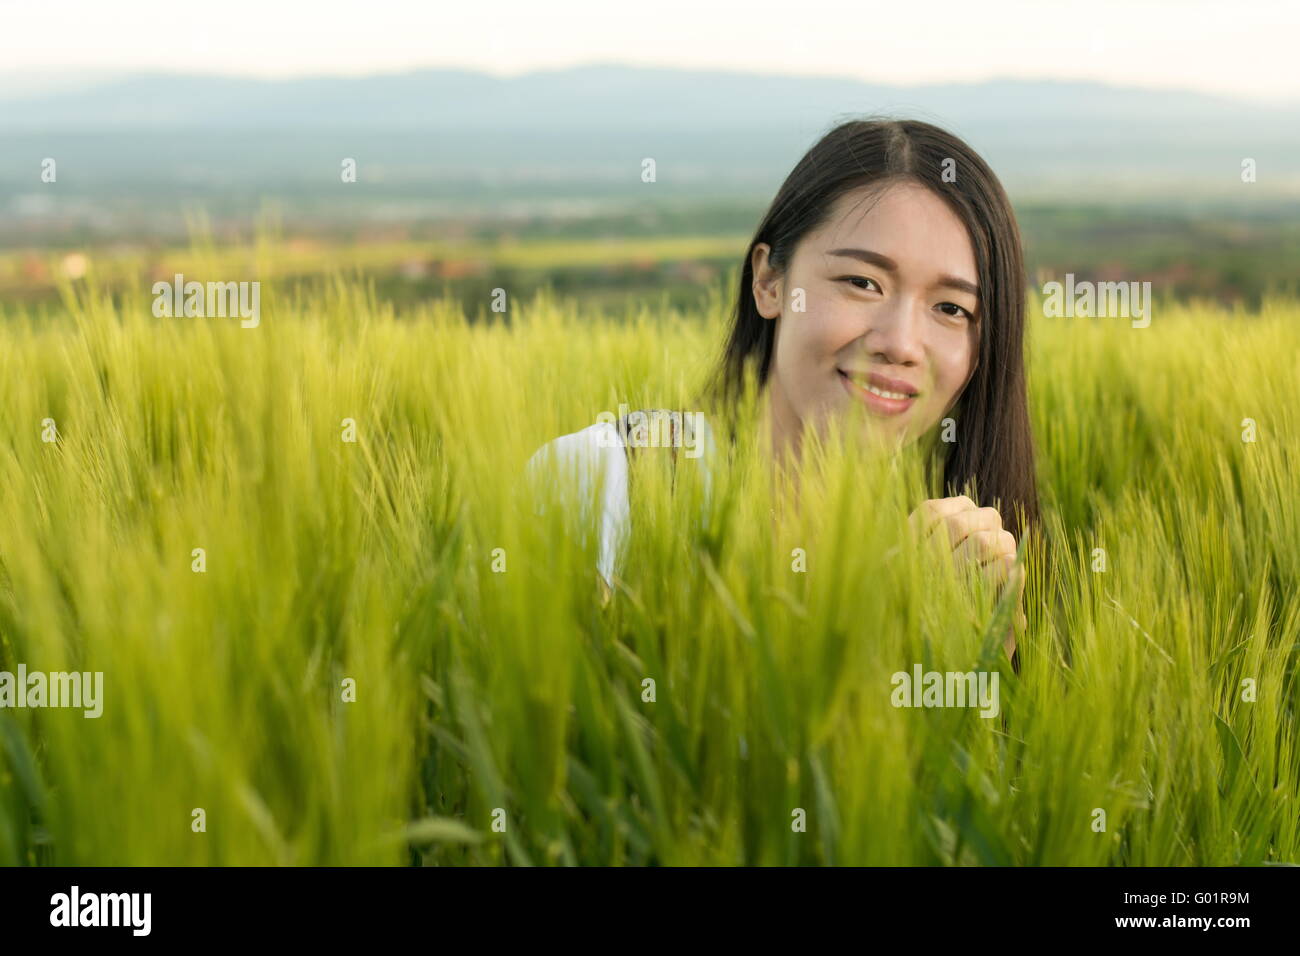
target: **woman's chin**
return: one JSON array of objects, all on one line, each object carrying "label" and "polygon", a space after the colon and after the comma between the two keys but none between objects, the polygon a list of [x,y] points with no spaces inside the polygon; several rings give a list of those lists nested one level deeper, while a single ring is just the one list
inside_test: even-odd
[{"label": "woman's chin", "polygon": [[891,449],[910,444],[915,440],[907,420],[910,416],[883,419],[869,414],[864,417],[861,409],[851,410],[849,417],[851,422],[852,433],[858,435],[863,444]]}]

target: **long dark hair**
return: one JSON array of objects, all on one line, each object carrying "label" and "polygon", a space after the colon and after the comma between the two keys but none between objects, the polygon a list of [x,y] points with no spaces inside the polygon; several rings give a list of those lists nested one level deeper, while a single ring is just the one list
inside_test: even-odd
[{"label": "long dark hair", "polygon": [[754,234],[743,263],[728,339],[705,396],[724,409],[743,393],[746,367],[752,368],[760,388],[766,384],[773,357],[776,322],[761,317],[754,300],[752,255],[758,242],[770,245],[769,261],[778,273],[787,269],[802,238],[825,222],[839,196],[862,186],[884,187],[900,181],[916,181],[943,199],[966,226],[973,248],[979,289],[974,370],[952,409],[959,424],[958,441],[939,444],[945,494],[977,493],[983,501],[999,503],[1005,527],[1017,535],[1039,519],[1033,441],[1028,407],[1024,358],[1026,283],[1020,234],[1009,199],[994,173],[968,145],[951,133],[919,120],[850,120],[828,131],[800,160],[783,183]]}]

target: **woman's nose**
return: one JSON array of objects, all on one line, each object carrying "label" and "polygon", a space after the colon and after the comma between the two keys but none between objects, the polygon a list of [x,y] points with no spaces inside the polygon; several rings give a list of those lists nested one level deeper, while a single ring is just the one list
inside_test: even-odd
[{"label": "woman's nose", "polygon": [[888,364],[906,366],[919,364],[923,357],[923,317],[918,315],[916,307],[904,297],[899,297],[874,310],[864,343],[872,355],[880,357]]}]

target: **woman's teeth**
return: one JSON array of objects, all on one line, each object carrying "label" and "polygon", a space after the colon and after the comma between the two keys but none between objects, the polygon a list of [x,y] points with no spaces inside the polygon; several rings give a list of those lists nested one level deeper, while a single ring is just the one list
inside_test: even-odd
[{"label": "woman's teeth", "polygon": [[904,399],[910,396],[899,392],[886,391],[869,384],[865,386],[868,391],[880,396],[892,399]]},{"label": "woman's teeth", "polygon": [[867,381],[853,376],[851,380],[856,384],[875,395],[891,399],[901,400],[914,397],[905,393],[890,391],[876,387]]}]

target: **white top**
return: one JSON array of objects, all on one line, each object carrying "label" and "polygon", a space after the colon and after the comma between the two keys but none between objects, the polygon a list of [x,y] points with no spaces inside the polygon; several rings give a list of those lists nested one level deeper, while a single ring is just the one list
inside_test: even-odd
[{"label": "white top", "polygon": [[[617,427],[612,422],[599,422],[581,430],[561,436],[540,447],[528,460],[525,471],[530,481],[536,480],[538,469],[549,456],[576,481],[579,507],[578,517],[584,524],[591,519],[591,505],[602,471],[604,476],[597,527],[599,537],[597,569],[608,585],[613,586],[612,578],[631,529],[627,448]],[[704,469],[705,521],[711,482],[709,459],[716,450],[716,445],[706,420],[701,413],[696,420],[683,415],[683,425],[687,432],[686,439],[694,447],[701,449],[700,462]],[[693,442],[695,420],[703,427],[698,443]],[[683,448],[678,445],[679,467]],[[637,447],[634,430],[632,440],[633,447]],[[539,503],[537,513],[543,513]]]}]

